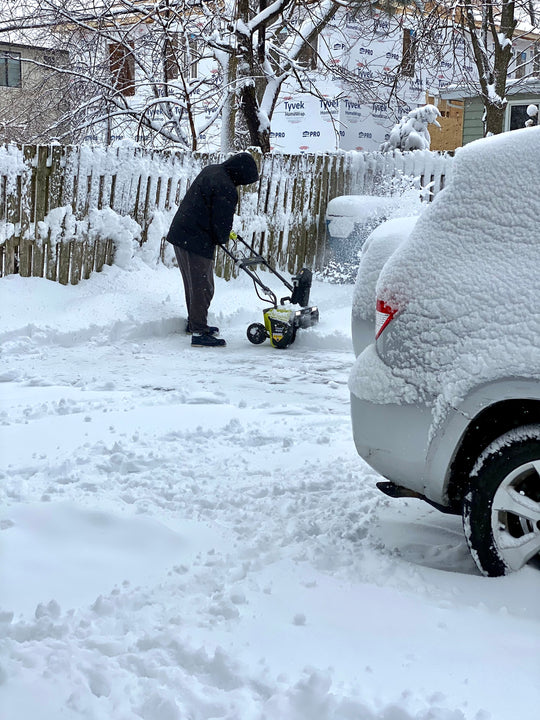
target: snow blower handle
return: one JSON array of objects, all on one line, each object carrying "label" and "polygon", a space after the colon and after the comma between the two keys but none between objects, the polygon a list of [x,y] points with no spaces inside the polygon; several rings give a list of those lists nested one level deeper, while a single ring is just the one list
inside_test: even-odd
[{"label": "snow blower handle", "polygon": [[239,241],[250,251],[252,255],[256,255],[260,257],[253,247],[246,242],[242,236],[231,230],[230,235],[229,233],[229,238],[235,242],[235,243]]},{"label": "snow blower handle", "polygon": [[[240,241],[250,253],[250,256],[237,263],[244,270],[250,266],[257,265],[262,265],[278,278],[287,288],[292,293],[295,287],[282,275],[273,267],[269,263],[265,258],[256,251],[254,247],[244,240],[242,236],[231,231],[230,237],[236,241]],[[232,257],[234,257],[232,253],[222,246],[227,253]]]},{"label": "snow blower handle", "polygon": [[[251,268],[260,264],[266,264],[266,261],[261,256],[241,257],[236,257],[234,253],[229,250],[224,244],[220,246],[227,256],[231,258],[235,265],[246,273],[254,283],[257,295],[263,301],[272,303],[274,307],[277,307],[277,297],[273,291],[263,283],[257,274],[256,269]],[[261,295],[259,291],[265,292],[265,296]]]}]

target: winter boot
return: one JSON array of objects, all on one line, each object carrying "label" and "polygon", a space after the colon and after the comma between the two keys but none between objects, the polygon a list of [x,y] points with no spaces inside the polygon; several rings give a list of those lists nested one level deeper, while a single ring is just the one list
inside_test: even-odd
[{"label": "winter boot", "polygon": [[[219,328],[215,326],[209,326],[204,330],[204,334],[215,335],[219,334]],[[187,321],[185,330],[186,334],[192,335],[194,333],[193,332],[189,323]]]},{"label": "winter boot", "polygon": [[191,345],[195,347],[224,347],[226,344],[225,340],[220,338],[215,337],[215,335],[208,333],[192,334]]}]

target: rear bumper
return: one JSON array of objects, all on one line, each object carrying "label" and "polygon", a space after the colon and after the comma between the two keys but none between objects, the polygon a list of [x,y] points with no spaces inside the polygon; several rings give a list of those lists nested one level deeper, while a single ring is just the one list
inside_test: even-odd
[{"label": "rear bumper", "polygon": [[[431,410],[425,406],[389,404],[378,404],[358,398],[351,393],[351,414],[354,440],[359,455],[382,476],[396,484],[422,494],[430,495],[426,486],[426,465],[429,448],[429,433],[432,422]],[[442,503],[442,498],[430,498],[436,502]]]},{"label": "rear bumper", "polygon": [[358,314],[353,314],[352,321],[352,339],[355,356],[359,356],[367,346],[374,342],[375,336],[375,318],[369,320],[359,316]]},{"label": "rear bumper", "polygon": [[[433,420],[431,406],[418,400],[405,402],[407,396],[402,379],[398,379],[378,356],[372,344],[358,357],[350,379],[351,401],[351,417],[354,441],[359,455],[374,469],[389,481],[425,496],[434,503],[444,505],[448,503],[442,495],[442,483],[430,484],[428,467],[432,438]],[[373,393],[373,387],[380,389]],[[394,401],[385,402],[388,397]]]}]

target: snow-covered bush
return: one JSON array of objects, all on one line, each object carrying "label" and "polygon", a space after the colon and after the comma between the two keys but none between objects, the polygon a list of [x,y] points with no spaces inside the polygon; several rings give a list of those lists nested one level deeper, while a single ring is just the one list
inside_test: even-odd
[{"label": "snow-covered bush", "polygon": [[438,108],[430,104],[428,104],[411,111],[400,120],[391,131],[387,141],[381,145],[381,152],[388,152],[396,149],[404,151],[417,150],[430,150],[431,138],[427,128],[428,124],[433,124],[440,128],[437,118],[441,116]]},{"label": "snow-covered bush", "polygon": [[529,118],[525,123],[525,127],[530,127],[534,126],[538,124],[538,108],[535,104],[530,104],[527,108],[527,114]]}]

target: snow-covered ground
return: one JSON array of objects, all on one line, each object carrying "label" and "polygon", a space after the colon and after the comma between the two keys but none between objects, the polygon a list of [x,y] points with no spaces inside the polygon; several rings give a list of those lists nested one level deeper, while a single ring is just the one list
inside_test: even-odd
[{"label": "snow-covered ground", "polygon": [[12,276],[0,280],[1,329],[0,408],[0,716],[4,720],[440,720],[508,720],[534,717],[540,705],[540,569],[531,566],[500,580],[480,577],[468,553],[459,518],[446,516],[415,500],[390,500],[375,490],[376,474],[357,457],[351,436],[347,381],[353,358],[349,326],[353,286],[314,282],[311,299],[320,306],[321,322],[316,328],[299,331],[295,344],[283,351],[249,344],[244,333],[249,323],[262,320],[262,308],[246,275],[230,283],[218,281],[210,320],[221,327],[227,349],[192,349],[183,331],[185,312],[179,271],[135,261],[127,268],[112,267],[73,288],[38,279]]}]

